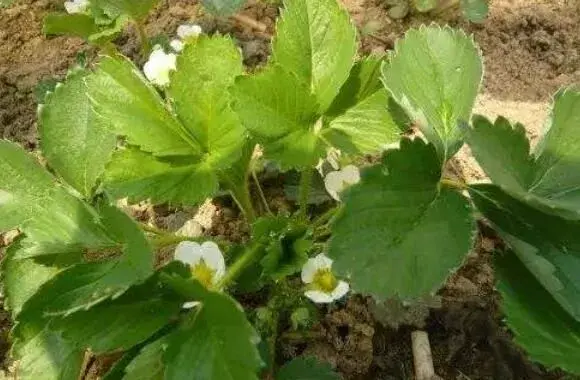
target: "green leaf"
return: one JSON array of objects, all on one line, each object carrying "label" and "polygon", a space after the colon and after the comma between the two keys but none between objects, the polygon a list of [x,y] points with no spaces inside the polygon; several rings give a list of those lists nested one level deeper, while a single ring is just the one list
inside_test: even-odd
[{"label": "green leaf", "polygon": [[555,95],[548,126],[543,138],[534,151],[536,158],[536,178],[531,188],[532,192],[540,196],[545,197],[560,206],[580,209],[580,128],[580,90],[573,88],[568,88],[560,91]]},{"label": "green leaf", "polygon": [[434,9],[438,6],[438,1],[436,0],[412,0],[416,9],[420,12],[428,12]]},{"label": "green leaf", "polygon": [[32,324],[25,329],[21,329],[21,335],[14,341],[13,352],[15,359],[19,360],[18,369],[18,379],[23,380],[73,380],[78,379],[84,358],[84,350],[80,349],[73,343],[64,339],[60,333],[51,330],[49,325]]},{"label": "green leaf", "polygon": [[19,259],[32,256],[70,252],[77,252],[82,248],[109,246],[112,241],[92,210],[81,201],[68,193],[65,189],[58,185],[52,176],[21,148],[10,142],[0,140],[0,232],[19,227],[28,236],[23,244],[27,249],[19,250],[17,255]]},{"label": "green leaf", "polygon": [[389,104],[389,96],[387,91],[383,89],[376,92],[331,121],[327,129],[323,129],[323,135],[336,147],[346,152],[355,154],[359,153],[366,154],[371,154],[383,151],[390,145],[399,141],[403,132],[391,115],[388,108]]},{"label": "green leaf", "polygon": [[370,56],[357,62],[352,68],[346,81],[342,86],[338,94],[330,107],[325,113],[326,116],[333,118],[342,114],[352,107],[375,93],[383,87],[381,81],[381,67],[384,61],[382,58]]},{"label": "green leaf", "polygon": [[205,9],[215,16],[223,17],[227,17],[232,15],[240,9],[246,4],[247,0],[202,0],[202,3]]},{"label": "green leaf", "polygon": [[157,158],[152,155],[131,147],[115,152],[105,175],[105,182],[107,190],[116,198],[128,197],[133,202],[149,199],[154,203],[170,202],[180,204],[195,204],[216,193],[219,188],[218,179],[210,166],[206,163],[195,163],[195,157],[169,158]]},{"label": "green leaf", "polygon": [[190,377],[193,372],[197,378],[207,380],[258,380],[257,372],[262,364],[256,344],[259,340],[259,336],[247,320],[241,307],[236,301],[224,294],[206,291],[199,283],[174,277],[167,277],[168,282],[182,289],[189,294],[191,298],[202,302],[202,306],[197,307],[171,336],[164,356],[166,380],[179,380]]},{"label": "green leaf", "polygon": [[462,11],[465,17],[470,21],[476,23],[480,23],[484,21],[487,17],[489,10],[488,0],[461,0],[461,5]]},{"label": "green leaf", "polygon": [[177,119],[166,107],[163,100],[155,90],[140,73],[139,69],[132,64],[129,60],[121,57],[104,57],[99,64],[97,71],[86,79],[89,96],[97,113],[116,134],[126,137],[128,143],[139,146],[141,150],[152,153],[157,156],[197,155],[201,154],[201,149],[191,134],[187,132]]},{"label": "green leaf", "polygon": [[129,16],[133,19],[139,21],[144,19],[148,14],[152,8],[156,6],[159,0],[96,0],[96,4],[102,8],[107,14],[124,14]]},{"label": "green leaf", "polygon": [[580,221],[567,219],[551,214],[551,210],[546,208],[534,207],[528,202],[515,197],[504,191],[498,186],[485,184],[471,186],[469,192],[478,209],[495,225],[503,239],[509,244],[521,261],[560,305],[576,320],[580,321],[580,259],[580,239],[577,234],[580,229]]},{"label": "green leaf", "polygon": [[153,272],[154,254],[141,230],[130,218],[121,211],[111,206],[101,205],[100,212],[105,224],[119,245],[125,250],[122,256],[108,261],[83,263],[78,264],[60,272],[54,277],[43,285],[26,304],[21,315],[21,320],[28,320],[35,319],[37,315],[67,315],[81,309],[87,309],[108,298],[117,298],[133,285],[144,281]]},{"label": "green leaf", "polygon": [[167,336],[165,336],[144,347],[139,354],[130,362],[125,371],[126,373],[122,380],[164,380],[164,370],[163,355],[168,341]]},{"label": "green leaf", "polygon": [[56,170],[63,179],[87,198],[90,198],[98,178],[104,171],[104,167],[116,145],[116,137],[105,128],[101,119],[97,118],[91,107],[89,99],[86,95],[86,87],[84,81],[87,72],[77,72],[68,78],[65,84],[57,86],[54,92],[48,96],[39,116],[39,131],[42,151],[52,168]]},{"label": "green leaf", "polygon": [[461,146],[463,133],[458,123],[469,121],[475,99],[479,89],[482,77],[482,66],[481,55],[472,38],[465,35],[464,31],[454,30],[448,27],[425,26],[407,31],[405,38],[397,42],[394,52],[390,55],[388,63],[383,66],[383,83],[393,97],[419,126],[429,141],[435,145],[440,156],[445,160],[451,157]]},{"label": "green leaf", "polygon": [[253,239],[264,239],[266,247],[266,252],[260,263],[263,268],[263,275],[268,276],[277,281],[300,271],[303,265],[308,260],[308,251],[312,245],[312,241],[305,237],[306,227],[286,216],[276,216],[274,217],[264,217],[255,222],[252,229],[252,235]]},{"label": "green leaf", "polygon": [[21,243],[22,239],[18,239],[7,248],[2,263],[2,278],[5,296],[4,305],[6,309],[10,311],[13,319],[15,319],[28,299],[45,283],[57,274],[63,268],[71,264],[80,259],[80,254],[77,256],[67,256],[67,260],[53,260],[53,262],[41,261],[35,258],[25,259],[15,259],[17,252],[23,248]]},{"label": "green leaf", "polygon": [[551,116],[546,133],[534,152],[531,156],[528,143],[523,126],[517,124],[513,127],[506,119],[498,118],[494,124],[482,117],[474,117],[473,126],[467,133],[467,140],[476,159],[493,182],[518,197],[547,205],[556,213],[571,215],[576,218],[580,210],[580,135],[576,129],[580,123],[580,92],[570,89],[566,89],[556,94]]},{"label": "green leaf", "polygon": [[332,370],[332,368],[329,364],[320,362],[316,359],[312,357],[298,357],[281,367],[276,376],[276,380],[339,380],[340,376]]},{"label": "green leaf", "polygon": [[6,8],[10,6],[14,3],[14,0],[0,0],[0,8]]},{"label": "green leaf", "polygon": [[499,279],[498,288],[503,298],[502,309],[506,316],[506,322],[515,335],[515,342],[523,347],[532,360],[536,361],[549,368],[557,367],[572,373],[580,374],[580,322],[572,318],[554,300],[541,284],[526,269],[515,255],[508,252],[496,259],[495,271]]},{"label": "green leaf", "polygon": [[203,36],[187,45],[177,60],[177,70],[172,76],[168,94],[172,99],[177,113],[182,121],[200,145],[205,155],[204,161],[209,165],[217,169],[227,168],[240,157],[242,147],[245,142],[245,131],[237,116],[230,107],[231,98],[227,89],[234,84],[234,79],[243,72],[242,62],[240,53],[229,37],[207,37]]},{"label": "green leaf", "polygon": [[[183,299],[172,294],[160,285],[158,272],[141,285],[134,286],[121,296],[111,301],[102,303],[88,310],[77,312],[52,324],[52,330],[63,330],[63,336],[72,341],[98,355],[114,351],[124,351],[146,340],[172,320],[178,316],[183,304]],[[181,269],[186,270],[180,266],[171,266],[161,269],[165,273],[175,272]]]},{"label": "green leaf", "polygon": [[258,142],[264,146],[265,151],[268,156],[279,161],[286,167],[313,167],[325,153],[324,144],[317,134],[315,124],[318,118],[316,111],[316,103],[307,86],[298,81],[296,76],[285,71],[280,66],[271,66],[260,73],[252,76],[238,77],[232,91],[235,100],[233,104],[234,108],[244,125]]},{"label": "green leaf", "polygon": [[66,35],[79,37],[88,40],[91,35],[99,32],[99,27],[95,23],[91,16],[84,14],[51,13],[50,13],[44,18],[43,29],[43,33],[47,35]]},{"label": "green leaf", "polygon": [[454,268],[459,267],[472,246],[475,226],[469,201],[459,193],[445,187],[440,188],[441,166],[435,147],[418,138],[414,140],[402,139],[400,150],[390,150],[386,152],[381,163],[363,171],[361,181],[342,194],[344,209],[333,223],[329,254],[335,261],[334,268],[337,272],[347,277],[356,291],[371,294],[383,299],[397,296],[404,300],[417,298],[436,292]]},{"label": "green leaf", "polygon": [[534,177],[534,161],[529,152],[530,148],[525,133],[525,127],[520,124],[511,125],[507,119],[500,117],[493,124],[483,117],[478,115],[473,118],[473,128],[468,131],[466,138],[475,157],[486,173],[494,183],[514,191],[526,191],[530,186]]},{"label": "green leaf", "polygon": [[307,88],[312,90],[318,102],[320,112],[326,111],[331,104],[349,75],[357,49],[356,36],[356,29],[352,23],[346,10],[335,0],[285,0],[285,6],[277,25],[277,32],[272,44],[273,61],[289,71],[297,75]]},{"label": "green leaf", "polygon": [[[324,180],[318,171],[313,172],[309,195],[308,204],[312,204],[319,205],[332,200],[325,187]],[[299,203],[299,188],[301,173],[295,170],[284,172],[284,194],[289,201]]]}]

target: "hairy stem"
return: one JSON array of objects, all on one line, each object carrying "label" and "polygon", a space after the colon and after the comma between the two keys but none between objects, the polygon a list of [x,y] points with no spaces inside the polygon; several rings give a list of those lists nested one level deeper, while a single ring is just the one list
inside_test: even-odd
[{"label": "hairy stem", "polygon": [[308,203],[310,194],[312,180],[313,174],[313,168],[307,168],[302,172],[300,180],[299,189],[299,216],[306,218],[307,214]]},{"label": "hairy stem", "polygon": [[256,213],[252,202],[251,197],[248,186],[235,186],[230,189],[230,192],[234,200],[246,218],[248,223],[252,224],[256,218]]},{"label": "hairy stem", "polygon": [[252,177],[255,183],[258,190],[259,195],[262,202],[265,210],[268,214],[272,215],[273,214],[270,208],[269,207],[266,197],[261,186],[255,170],[252,170]]},{"label": "hairy stem", "polygon": [[332,219],[337,212],[339,208],[331,208],[321,215],[319,216],[312,222],[311,227],[313,230],[323,226]]},{"label": "hairy stem", "polygon": [[144,24],[140,21],[135,21],[135,27],[140,41],[141,47],[141,53],[144,59],[145,58],[150,54],[151,48],[149,40],[145,31]]},{"label": "hairy stem", "polygon": [[239,277],[248,266],[260,259],[264,252],[263,245],[260,243],[255,243],[247,247],[245,251],[228,269],[225,275],[218,284],[217,289],[223,289],[229,285]]}]

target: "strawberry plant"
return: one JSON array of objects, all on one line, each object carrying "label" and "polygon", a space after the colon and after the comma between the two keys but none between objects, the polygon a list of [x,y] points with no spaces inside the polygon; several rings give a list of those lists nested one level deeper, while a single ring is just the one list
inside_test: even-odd
[{"label": "strawberry plant", "polygon": [[[580,124],[580,93],[572,87],[556,94],[551,119],[543,141],[532,154],[521,126],[500,118],[495,123],[471,114],[483,72],[480,52],[472,39],[460,31],[433,26],[410,30],[387,57],[357,57],[357,34],[349,16],[336,0],[288,0],[277,25],[270,62],[257,72],[245,73],[239,50],[230,37],[201,35],[183,39],[180,51],[170,55],[160,51],[144,70],[112,50],[92,70],[76,69],[48,95],[39,112],[40,144],[45,166],[13,143],[0,141],[0,232],[18,229],[21,235],[8,247],[1,269],[7,306],[14,321],[12,353],[21,379],[77,379],[90,356],[122,354],[105,379],[254,379],[339,378],[330,367],[304,356],[282,365],[276,356],[280,328],[306,329],[317,316],[313,304],[338,302],[352,291],[383,299],[418,300],[435,294],[472,248],[476,233],[476,210],[486,217],[506,243],[505,252],[498,252],[496,265],[507,323],[530,356],[545,365],[579,373],[580,338],[578,226],[575,127]],[[116,205],[123,199],[190,206],[228,192],[251,227],[250,237],[242,244],[196,236],[174,234],[133,220]],[[264,158],[276,163],[283,171],[300,172],[295,212],[272,214],[264,197],[253,198],[249,186]],[[470,183],[447,176],[446,166],[466,141],[492,183]],[[313,187],[319,184],[336,200],[322,215],[313,214]],[[361,155],[381,154],[380,162],[358,170],[356,164]],[[238,301],[253,296],[261,302],[245,310]],[[411,122],[421,131],[409,138]],[[168,249],[172,260],[162,260]]]}]

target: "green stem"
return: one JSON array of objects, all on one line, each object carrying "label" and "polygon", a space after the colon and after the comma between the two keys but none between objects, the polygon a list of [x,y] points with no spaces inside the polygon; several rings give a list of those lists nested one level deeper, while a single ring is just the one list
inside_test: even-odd
[{"label": "green stem", "polygon": [[252,176],[255,183],[257,187],[259,195],[264,206],[266,212],[271,215],[273,214],[270,208],[269,207],[266,197],[261,186],[255,170],[252,170]]},{"label": "green stem", "polygon": [[218,284],[217,288],[222,289],[226,287],[234,281],[240,275],[241,275],[246,268],[256,261],[259,260],[264,251],[262,243],[254,243],[253,245],[249,246],[246,250],[228,269],[224,276]]},{"label": "green stem", "polygon": [[165,231],[154,226],[144,223],[140,223],[140,226],[142,230],[158,235],[166,235],[169,234]]},{"label": "green stem", "polygon": [[189,237],[172,234],[167,234],[167,233],[156,238],[151,240],[153,246],[158,249],[178,244],[184,241],[188,241],[201,242],[208,240],[208,237]]},{"label": "green stem", "polygon": [[246,218],[248,223],[252,224],[256,218],[256,214],[251,198],[249,191],[248,186],[238,186],[230,189],[230,192],[234,200]]},{"label": "green stem", "polygon": [[149,40],[145,31],[144,24],[140,21],[135,21],[135,25],[137,32],[141,45],[141,51],[143,58],[146,58],[149,54],[151,50],[151,48]]},{"label": "green stem", "polygon": [[336,213],[338,209],[339,208],[331,208],[321,215],[319,216],[312,222],[311,227],[313,230],[323,226],[325,224],[330,220],[331,220]]},{"label": "green stem", "polygon": [[307,214],[308,203],[310,194],[312,180],[313,174],[313,168],[307,168],[302,172],[300,180],[299,189],[299,215],[306,218]]}]

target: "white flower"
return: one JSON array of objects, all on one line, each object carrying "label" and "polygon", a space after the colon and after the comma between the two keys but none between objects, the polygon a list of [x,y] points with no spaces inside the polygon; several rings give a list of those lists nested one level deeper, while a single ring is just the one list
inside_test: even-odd
[{"label": "white flower", "polygon": [[340,201],[339,193],[343,191],[347,187],[354,184],[358,183],[360,180],[360,174],[359,170],[356,166],[352,165],[348,165],[338,171],[334,171],[327,174],[324,181],[326,189],[328,192],[335,200]]},{"label": "white flower", "polygon": [[178,27],[177,32],[178,37],[183,40],[192,37],[198,37],[203,31],[201,27],[199,25],[195,24],[183,24]]},{"label": "white flower", "polygon": [[349,284],[344,281],[336,279],[331,270],[333,261],[322,253],[308,260],[304,265],[302,269],[301,276],[303,282],[308,285],[308,289],[304,295],[316,303],[331,303],[341,298],[347,294],[349,290]]},{"label": "white flower", "polygon": [[185,45],[184,42],[178,39],[173,39],[170,43],[171,48],[176,52],[178,52],[178,53],[182,51]]},{"label": "white flower", "polygon": [[144,66],[144,74],[151,82],[159,86],[165,86],[169,84],[169,72],[176,69],[176,55],[171,53],[167,54],[160,48],[156,46]]},{"label": "white flower", "polygon": [[330,165],[334,170],[339,170],[340,166],[339,162],[341,154],[341,151],[335,148],[331,147],[327,148],[327,154],[326,159],[320,159],[316,167],[320,174],[324,176],[323,170],[323,166],[325,162],[328,162]]},{"label": "white flower", "polygon": [[90,5],[89,0],[73,0],[71,1],[66,1],[64,4],[66,10],[69,14],[82,13],[86,13]]},{"label": "white flower", "polygon": [[177,246],[174,255],[174,259],[183,262],[189,266],[193,277],[206,287],[209,288],[215,286],[221,280],[225,273],[225,261],[222,253],[217,244],[213,242],[205,242],[201,245],[195,242],[189,241],[183,241]]}]

